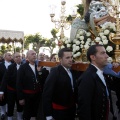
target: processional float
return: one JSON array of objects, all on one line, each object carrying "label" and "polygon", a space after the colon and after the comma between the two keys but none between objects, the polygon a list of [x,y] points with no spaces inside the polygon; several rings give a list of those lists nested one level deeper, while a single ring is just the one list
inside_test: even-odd
[{"label": "processional float", "polygon": [[[100,44],[104,45],[107,52],[110,57],[112,57],[113,61],[118,62],[120,63],[120,51],[119,47],[120,43],[120,11],[119,0],[114,0],[116,1],[110,0],[96,1],[92,0],[90,4],[88,9],[89,11],[89,16],[88,14],[85,22],[85,19],[77,18],[73,20],[71,27],[70,40],[66,39],[61,40],[61,44],[60,48],[69,46],[73,51],[73,57],[75,61],[79,61],[79,63],[73,63],[72,68],[72,69],[80,71],[85,71],[87,68],[89,64],[87,61],[86,56],[86,52],[90,45],[99,44]],[[39,66],[46,66],[53,67],[59,64],[59,62],[41,62],[40,61]],[[120,71],[120,67],[114,69],[113,70],[117,72]],[[89,21],[87,21],[88,19],[89,17]],[[97,20],[99,19],[99,21],[98,22]],[[97,21],[97,22],[94,21],[96,20]],[[115,54],[110,54],[113,53]]]}]

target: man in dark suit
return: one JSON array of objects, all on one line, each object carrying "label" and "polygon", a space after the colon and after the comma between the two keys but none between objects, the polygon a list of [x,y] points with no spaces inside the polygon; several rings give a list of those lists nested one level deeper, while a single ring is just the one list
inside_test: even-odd
[{"label": "man in dark suit", "polygon": [[20,66],[19,71],[18,69],[17,82],[17,93],[20,106],[21,105],[23,105],[23,120],[31,120],[29,119],[35,120],[35,118],[37,115],[41,93],[41,87],[40,83],[41,77],[38,71],[37,67],[35,63],[36,57],[36,52],[32,50],[29,50],[27,53],[27,60],[29,61]]},{"label": "man in dark suit", "polygon": [[[4,56],[4,63],[3,61],[0,65],[0,85],[1,87],[1,83],[4,75],[8,67],[11,63],[12,57],[11,53],[5,53]],[[4,100],[0,101],[1,111],[1,120],[4,120],[5,119],[5,115],[7,111],[7,107],[6,109],[7,105],[6,107],[7,100],[6,102],[7,98],[6,100],[7,96],[6,98],[6,90],[4,93]],[[0,92],[0,96],[2,96],[3,92],[1,90]]]},{"label": "man in dark suit", "polygon": [[[8,108],[8,112],[7,117],[8,115],[8,120],[13,120],[13,116],[15,104],[16,102],[17,108],[17,120],[22,120],[22,116],[23,106],[20,105],[17,99],[16,87],[17,75],[17,70],[19,69],[21,62],[22,58],[21,60],[21,56],[20,53],[16,53],[18,52],[14,53],[13,57],[14,63],[8,66],[8,69],[6,71],[2,81],[1,88],[0,90],[4,92],[5,92],[5,91],[7,87],[7,100]],[[3,96],[0,96],[0,100],[4,100],[4,93]]]},{"label": "man in dark suit", "polygon": [[108,87],[106,83],[105,79],[103,75],[103,69],[107,64],[108,61],[107,60],[108,56],[105,49],[102,45],[94,45],[90,47],[87,52],[87,57],[90,62],[90,64],[88,68],[79,79],[78,82],[78,111],[79,119],[82,120],[108,120],[109,113],[110,107],[109,92]]},{"label": "man in dark suit", "polygon": [[72,67],[72,62],[73,58],[72,56],[72,52],[71,50],[67,48],[64,48],[59,51],[58,56],[61,64],[56,67],[52,68],[46,80],[43,90],[43,110],[46,117],[46,120],[53,120],[51,119],[60,120],[74,120],[75,118],[75,110],[76,104],[77,90],[76,79],[75,79],[73,74],[71,70],[70,72],[71,65]]}]

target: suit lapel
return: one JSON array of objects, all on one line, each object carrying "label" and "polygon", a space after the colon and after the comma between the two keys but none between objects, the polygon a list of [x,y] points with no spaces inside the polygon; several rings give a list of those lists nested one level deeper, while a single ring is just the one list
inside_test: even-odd
[{"label": "suit lapel", "polygon": [[[60,66],[62,76],[63,75],[67,77],[67,79],[66,79],[72,89],[71,79],[67,72],[61,64]],[[73,84],[74,86],[74,83]]]},{"label": "suit lapel", "polygon": [[28,62],[28,68],[33,75],[34,73],[35,78],[36,76],[29,64]]},{"label": "suit lapel", "polygon": [[5,61],[3,64],[2,62],[3,69],[6,70]]},{"label": "suit lapel", "polygon": [[88,70],[90,70],[93,74],[94,78],[98,80],[103,86],[104,84],[104,87],[106,87],[99,76],[98,76],[97,72],[97,68],[96,68],[92,65],[90,63]]}]

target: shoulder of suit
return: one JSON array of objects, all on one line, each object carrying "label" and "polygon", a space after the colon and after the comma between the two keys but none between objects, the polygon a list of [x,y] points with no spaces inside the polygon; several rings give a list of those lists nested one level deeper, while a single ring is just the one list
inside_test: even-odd
[{"label": "shoulder of suit", "polygon": [[61,66],[59,64],[58,66],[53,67],[52,66],[51,71],[56,71],[60,70]]},{"label": "shoulder of suit", "polygon": [[9,65],[8,68],[16,67],[16,63],[13,63]]},{"label": "shoulder of suit", "polygon": [[28,65],[28,63],[25,63],[20,65],[20,69],[23,69],[28,68],[29,63]]},{"label": "shoulder of suit", "polygon": [[4,61],[0,63],[0,66],[4,65],[6,63]]}]

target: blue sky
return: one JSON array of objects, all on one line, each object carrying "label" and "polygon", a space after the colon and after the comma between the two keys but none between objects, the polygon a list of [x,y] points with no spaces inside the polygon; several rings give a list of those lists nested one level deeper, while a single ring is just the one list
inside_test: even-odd
[{"label": "blue sky", "polygon": [[[53,27],[54,29],[54,25],[51,21],[49,14],[49,5],[54,4],[57,6],[56,11],[58,11],[57,14],[59,14],[60,10],[60,6],[61,0],[0,0],[0,29],[5,30],[9,30],[24,31],[24,33],[25,35],[30,34],[34,34],[38,32],[44,37],[50,37],[50,31]],[[76,4],[80,3],[80,0],[66,0],[66,13],[70,13],[70,9]]]}]

